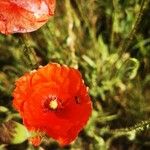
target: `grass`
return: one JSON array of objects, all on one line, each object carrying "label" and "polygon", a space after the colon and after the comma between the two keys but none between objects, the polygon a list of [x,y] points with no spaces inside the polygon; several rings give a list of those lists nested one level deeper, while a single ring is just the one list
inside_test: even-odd
[{"label": "grass", "polygon": [[[122,150],[126,149],[135,150],[150,148],[150,134],[149,129],[150,123],[149,119],[150,109],[150,36],[149,22],[150,0],[134,0],[130,1],[120,0],[105,1],[99,0],[58,0],[55,15],[49,22],[40,29],[35,32],[22,35],[16,34],[6,36],[1,34],[0,37],[0,105],[9,109],[10,113],[0,112],[0,120],[2,122],[11,117],[15,120],[14,111],[11,105],[12,98],[11,94],[14,87],[15,80],[26,72],[36,68],[40,65],[44,65],[50,62],[55,62],[77,68],[80,70],[88,86],[93,104],[93,113],[88,124],[73,144],[65,148],[60,148],[55,142],[45,143],[40,147],[47,149],[93,150]],[[6,149],[35,149],[26,142],[19,145],[7,145]]]}]

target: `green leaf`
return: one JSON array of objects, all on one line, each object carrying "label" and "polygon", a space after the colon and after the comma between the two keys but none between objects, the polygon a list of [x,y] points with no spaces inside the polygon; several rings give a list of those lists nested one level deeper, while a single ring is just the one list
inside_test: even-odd
[{"label": "green leaf", "polygon": [[81,57],[85,60],[83,61],[87,61],[85,62],[89,64],[87,65],[89,65],[93,68],[97,67],[96,66],[95,62],[89,57],[85,55],[84,55]]},{"label": "green leaf", "polygon": [[11,144],[18,144],[23,142],[28,139],[29,135],[29,133],[27,129],[25,128],[26,127],[21,124],[16,122],[14,122],[14,124],[15,126],[12,134],[13,138],[11,140]]},{"label": "green leaf", "polygon": [[0,146],[0,150],[6,150],[5,146],[7,145],[5,144],[1,144]]},{"label": "green leaf", "polygon": [[132,58],[128,61],[127,66],[128,67],[126,72],[128,77],[130,78],[128,79],[134,79],[137,74],[137,73],[139,66],[139,61],[137,59],[133,58]]},{"label": "green leaf", "polygon": [[126,79],[130,79],[131,80],[135,78],[136,76],[140,65],[138,60],[134,58],[129,58],[131,59],[126,60],[126,63],[125,61],[121,68],[119,72],[119,73],[121,76],[122,77]]},{"label": "green leaf", "polygon": [[5,113],[9,111],[8,108],[4,107],[5,106],[0,106],[0,112]]}]

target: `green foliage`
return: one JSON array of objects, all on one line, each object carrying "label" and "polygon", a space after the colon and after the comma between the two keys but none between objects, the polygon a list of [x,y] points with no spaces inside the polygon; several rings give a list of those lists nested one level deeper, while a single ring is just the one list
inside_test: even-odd
[{"label": "green foliage", "polygon": [[[87,149],[93,150],[120,149],[126,148],[132,149],[140,147],[142,149],[150,147],[148,142],[149,134],[149,121],[142,123],[138,123],[144,120],[149,120],[150,107],[149,108],[150,98],[150,32],[149,28],[150,24],[149,18],[150,4],[150,0],[134,0],[130,1],[122,0],[94,0],[61,0],[57,2],[57,7],[55,15],[50,21],[39,30],[35,32],[23,35],[19,34],[9,35],[0,35],[0,120],[18,119],[17,114],[14,114],[11,104],[12,97],[11,96],[14,86],[15,80],[26,72],[38,67],[40,65],[44,65],[50,62],[56,62],[78,68],[81,72],[89,89],[90,94],[93,102],[93,113],[86,128],[81,133],[77,140],[67,149],[74,150],[78,149],[82,150]],[[46,149],[53,149],[53,145],[59,149],[66,149],[64,148],[59,148],[51,142],[44,142],[43,147]],[[28,149],[33,149],[28,143]],[[17,135],[17,139],[22,140]],[[140,140],[145,137],[145,140]]]},{"label": "green foliage", "polygon": [[12,135],[12,137],[10,143],[13,144],[19,144],[23,142],[28,139],[29,135],[29,134],[27,130],[22,124],[15,122],[14,123],[14,129]]}]

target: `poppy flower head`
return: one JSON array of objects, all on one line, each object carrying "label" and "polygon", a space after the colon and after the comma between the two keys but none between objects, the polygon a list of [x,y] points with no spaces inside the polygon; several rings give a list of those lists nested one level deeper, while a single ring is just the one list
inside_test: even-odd
[{"label": "poppy flower head", "polygon": [[4,34],[17,33],[22,33],[34,31],[41,27],[43,25],[47,22],[50,16],[54,15],[55,5],[55,0],[1,0],[0,3],[0,32]]},{"label": "poppy flower head", "polygon": [[[39,131],[58,141],[62,145],[66,145],[72,142],[76,138],[78,134],[86,124],[91,114],[92,106],[90,98],[88,94],[87,88],[84,83],[81,75],[78,70],[57,64],[52,63],[45,66],[37,70],[30,73],[27,73],[16,81],[16,87],[13,93],[14,100],[13,101],[13,105],[22,117],[25,125],[29,131],[34,132]],[[35,136],[35,138],[32,137],[33,144],[38,145],[40,136]]]}]

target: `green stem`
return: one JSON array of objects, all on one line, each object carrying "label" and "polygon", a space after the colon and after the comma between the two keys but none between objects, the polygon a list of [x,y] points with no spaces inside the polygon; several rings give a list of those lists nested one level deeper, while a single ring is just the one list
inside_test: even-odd
[{"label": "green stem", "polygon": [[114,135],[129,135],[135,133],[136,134],[140,134],[138,133],[142,132],[146,130],[149,130],[150,128],[150,120],[145,120],[147,121],[143,121],[139,123],[138,123],[134,126],[132,127],[119,129],[113,130],[111,130],[111,133]]},{"label": "green stem", "polygon": [[[23,34],[19,37],[22,44],[24,44],[24,47],[23,52],[25,56],[27,59],[28,61],[29,59],[29,64],[32,68],[36,68],[34,67],[39,65],[39,63],[37,59],[36,55],[34,51],[29,44],[29,39],[28,41],[29,35],[27,33],[25,34]],[[32,54],[32,58],[31,60],[31,56]]]},{"label": "green stem", "polygon": [[148,4],[148,1],[150,0],[142,0],[140,10],[135,22],[133,27],[128,36],[120,45],[118,49],[118,56],[119,54],[118,58],[114,63],[112,67],[112,71],[113,70],[110,78],[111,78],[114,76],[115,70],[114,72],[116,64],[117,63],[120,58],[121,60],[121,58],[124,52],[125,53],[127,51],[131,44],[133,39],[134,39],[134,37],[139,27],[139,25],[140,23],[145,9]]},{"label": "green stem", "polygon": [[113,140],[118,138],[122,136],[124,136],[128,137],[129,140],[133,140],[137,137],[135,136],[142,132],[150,129],[150,120],[146,120],[148,121],[143,121],[139,123],[134,126],[129,128],[125,128],[121,129],[111,130],[110,133],[112,133],[112,137],[108,139],[109,140],[105,143],[107,143],[106,146],[107,144],[107,149],[111,147],[110,146]]},{"label": "green stem", "polygon": [[134,25],[127,38],[124,40],[119,48],[121,52],[124,52],[128,49],[132,42],[137,31],[139,27],[139,25],[141,21],[143,14],[143,13],[145,9],[145,6],[144,8],[146,1],[147,0],[142,0],[140,10],[135,22]]}]

